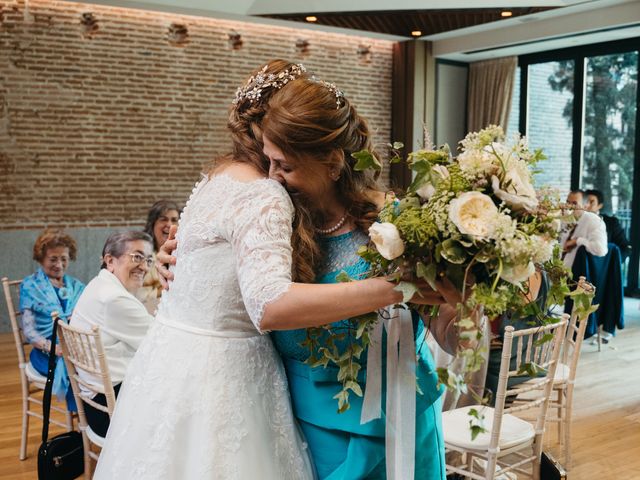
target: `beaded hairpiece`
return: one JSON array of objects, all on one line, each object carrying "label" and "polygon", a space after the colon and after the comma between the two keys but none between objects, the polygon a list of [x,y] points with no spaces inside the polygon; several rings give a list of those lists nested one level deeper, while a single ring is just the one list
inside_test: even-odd
[{"label": "beaded hairpiece", "polygon": [[250,77],[245,86],[237,89],[233,105],[237,105],[247,98],[251,104],[260,100],[263,90],[270,88],[280,89],[290,81],[300,77],[307,69],[301,64],[295,64],[276,75],[272,73],[266,74],[269,65],[265,65],[258,74]]},{"label": "beaded hairpiece", "polygon": [[344,102],[344,95],[342,91],[338,89],[338,88],[335,84],[319,79],[315,76],[312,76],[312,80],[322,85],[335,95],[336,99],[336,105],[337,105],[336,109],[338,109],[342,106],[340,102]]}]

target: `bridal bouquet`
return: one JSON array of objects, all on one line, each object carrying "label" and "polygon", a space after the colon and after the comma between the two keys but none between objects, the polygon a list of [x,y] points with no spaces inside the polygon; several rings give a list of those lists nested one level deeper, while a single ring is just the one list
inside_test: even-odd
[{"label": "bridal bouquet", "polygon": [[[545,158],[540,150],[530,151],[525,138],[517,136],[508,144],[501,127],[491,126],[478,132],[469,133],[460,143],[460,153],[455,159],[451,156],[448,147],[423,149],[409,154],[407,161],[415,177],[404,198],[388,201],[369,231],[372,245],[360,248],[360,255],[370,263],[372,276],[383,275],[395,279],[407,302],[418,290],[407,278],[423,279],[436,289],[437,279],[447,278],[459,289],[464,300],[458,306],[457,334],[462,341],[457,356],[463,358],[466,371],[454,372],[444,368],[438,369],[440,379],[448,388],[468,393],[464,375],[480,368],[483,356],[479,346],[482,335],[479,319],[483,314],[490,318],[496,318],[507,312],[533,316],[542,324],[549,321],[538,304],[527,299],[529,280],[537,268],[546,271],[550,284],[547,305],[562,304],[569,291],[567,284],[569,274],[561,262],[558,238],[562,211],[557,195],[534,189],[532,178],[536,162]],[[363,153],[361,167],[375,168]]]},{"label": "bridal bouquet", "polygon": [[[429,145],[408,155],[407,161],[415,178],[402,198],[390,199],[379,214],[379,220],[369,228],[370,245],[361,247],[358,254],[370,263],[369,276],[384,276],[397,283],[406,303],[418,290],[411,278],[426,281],[435,289],[439,280],[446,278],[461,292],[462,301],[458,306],[457,330],[460,341],[456,357],[462,359],[463,371],[438,367],[439,380],[451,390],[471,394],[481,403],[483,391],[475,392],[469,386],[468,375],[480,368],[483,362],[481,318],[499,318],[505,312],[537,319],[533,322],[541,325],[550,321],[546,314],[551,305],[562,305],[570,290],[568,284],[570,274],[562,262],[558,242],[561,220],[567,221],[557,193],[533,188],[534,165],[545,157],[540,150],[530,151],[526,139],[516,136],[508,143],[501,127],[491,126],[478,132],[469,133],[460,143],[460,154],[454,159],[447,146],[436,149]],[[307,330],[307,338],[303,344],[312,353],[307,362],[313,366],[335,364],[339,369],[338,378],[343,388],[336,396],[339,412],[349,408],[349,394],[363,395],[358,380],[361,353],[369,343],[369,333],[380,318],[377,313],[351,318],[349,332],[332,332],[328,326]],[[528,300],[529,279],[537,269],[545,270],[549,284],[546,306]],[[356,170],[380,169],[381,165],[369,151],[353,153]],[[589,308],[592,296],[582,290],[573,294],[575,303]],[[336,347],[336,340],[343,340],[345,336],[354,339],[344,351]],[[403,146],[397,143],[390,146],[395,154],[391,162],[401,161],[398,151]],[[437,315],[437,308],[420,312],[425,319]],[[523,365],[524,373],[537,373],[536,365]],[[472,425],[472,435],[482,431],[482,426]],[[337,280],[350,281],[345,272]]]}]

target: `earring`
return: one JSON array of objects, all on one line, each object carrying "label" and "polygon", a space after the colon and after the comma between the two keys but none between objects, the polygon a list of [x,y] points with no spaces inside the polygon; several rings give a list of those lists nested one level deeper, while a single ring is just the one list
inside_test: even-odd
[{"label": "earring", "polygon": [[340,174],[338,171],[334,170],[332,170],[330,174],[330,178],[335,182],[339,180],[340,178]]}]

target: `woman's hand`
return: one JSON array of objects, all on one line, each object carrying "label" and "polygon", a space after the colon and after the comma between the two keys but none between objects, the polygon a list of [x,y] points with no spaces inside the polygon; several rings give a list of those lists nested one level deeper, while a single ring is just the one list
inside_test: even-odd
[{"label": "woman's hand", "polygon": [[177,231],[177,226],[174,225],[170,227],[168,238],[160,248],[156,256],[156,268],[159,274],[159,279],[163,289],[168,290],[169,288],[169,282],[174,279],[174,275],[169,269],[169,265],[176,265],[176,257],[172,255],[173,251],[177,248],[177,240],[175,239]]}]

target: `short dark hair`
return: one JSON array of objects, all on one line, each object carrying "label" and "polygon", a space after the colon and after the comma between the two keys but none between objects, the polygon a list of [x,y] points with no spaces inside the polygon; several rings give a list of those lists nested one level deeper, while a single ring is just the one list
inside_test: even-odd
[{"label": "short dark hair", "polygon": [[153,248],[153,242],[151,236],[144,232],[138,231],[126,231],[122,232],[117,232],[110,235],[107,239],[103,248],[102,255],[102,262],[101,269],[107,268],[104,259],[107,253],[116,258],[120,257],[125,253],[128,243],[133,241],[142,240],[148,242]]},{"label": "short dark hair", "polygon": [[589,195],[595,196],[597,199],[599,204],[604,204],[604,197],[603,193],[599,190],[595,189],[589,189],[584,192],[584,194],[588,196]]}]

